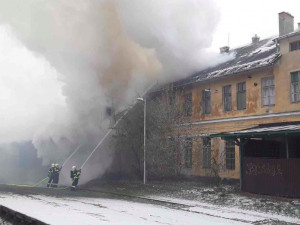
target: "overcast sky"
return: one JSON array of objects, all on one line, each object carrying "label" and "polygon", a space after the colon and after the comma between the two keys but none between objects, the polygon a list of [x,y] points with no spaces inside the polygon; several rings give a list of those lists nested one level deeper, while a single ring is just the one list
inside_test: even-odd
[{"label": "overcast sky", "polygon": [[221,12],[221,18],[213,43],[213,48],[218,48],[228,44],[228,34],[230,34],[229,42],[230,47],[240,46],[251,42],[251,38],[255,33],[262,38],[266,38],[278,34],[278,13],[283,11],[291,13],[294,16],[295,28],[299,27],[296,23],[300,22],[300,0],[216,0]]}]

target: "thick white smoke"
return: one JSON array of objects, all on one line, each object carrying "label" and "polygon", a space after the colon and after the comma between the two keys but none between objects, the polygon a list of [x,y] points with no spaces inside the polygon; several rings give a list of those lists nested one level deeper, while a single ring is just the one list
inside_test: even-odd
[{"label": "thick white smoke", "polygon": [[[69,0],[0,0],[0,21],[3,29],[12,29],[13,33],[30,51],[35,53],[35,57],[45,69],[41,76],[57,77],[57,93],[46,92],[45,101],[46,108],[38,107],[41,116],[35,114],[29,115],[29,110],[22,111],[28,119],[26,123],[18,124],[21,134],[17,135],[8,131],[13,130],[22,116],[14,111],[23,105],[16,100],[16,104],[7,109],[14,117],[7,119],[4,113],[2,120],[6,120],[7,126],[0,128],[0,133],[7,132],[7,140],[18,141],[31,137],[40,157],[47,163],[54,161],[62,161],[72,149],[80,143],[89,143],[91,147],[97,142],[106,130],[108,125],[105,115],[105,109],[112,104],[117,110],[125,107],[151,83],[157,80],[168,80],[186,76],[199,69],[227,60],[208,50],[212,41],[214,32],[219,18],[219,14],[213,1],[199,0],[80,0],[73,1]],[[42,83],[36,83],[32,94],[38,94],[35,89],[41,88]],[[34,124],[38,124],[29,134],[26,129]],[[43,109],[49,109],[48,113],[44,113]],[[60,99],[54,103],[52,99]],[[35,80],[24,78],[31,82]],[[30,76],[24,72],[23,76]]]}]

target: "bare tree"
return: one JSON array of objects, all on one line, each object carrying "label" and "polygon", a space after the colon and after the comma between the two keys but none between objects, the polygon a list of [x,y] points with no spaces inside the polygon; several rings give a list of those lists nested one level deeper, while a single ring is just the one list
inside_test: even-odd
[{"label": "bare tree", "polygon": [[[180,127],[177,125],[190,122],[190,117],[186,114],[186,110],[192,110],[192,108],[184,108],[189,106],[185,105],[184,100],[182,97],[184,92],[176,89],[176,94],[171,85],[163,91],[157,96],[154,96],[148,105],[149,105],[147,115],[148,115],[147,122],[148,127],[147,152],[147,159],[149,175],[157,177],[166,176],[177,176],[181,175],[182,169],[186,166],[192,166],[190,165],[185,165],[188,157],[191,159],[192,150],[189,125]],[[185,147],[190,147],[189,155],[186,154]],[[189,164],[193,164],[190,160]]]},{"label": "bare tree", "polygon": [[[120,160],[126,161],[127,166],[129,166],[132,172],[136,175],[141,178],[143,175],[143,165],[142,167],[143,161],[143,109],[142,105],[138,104],[132,108],[130,112],[126,114],[115,129],[114,135],[113,136],[115,148],[115,153],[116,157]],[[122,116],[122,113],[119,113],[120,114],[115,116]]]},{"label": "bare tree", "polygon": [[215,140],[209,138],[205,140],[205,138],[202,138],[202,145],[200,145],[200,150],[202,154],[202,165],[206,172],[206,175],[213,178],[217,183],[218,185],[222,180],[220,174],[226,170],[226,152],[224,151],[219,151],[219,145],[215,145]]},{"label": "bare tree", "polygon": [[[146,151],[146,156],[148,177],[152,178],[180,176],[183,168],[192,166],[192,142],[190,125],[178,126],[180,124],[189,124],[190,121],[191,105],[185,104],[184,97],[184,91],[178,90],[174,91],[171,85],[162,91],[147,97],[147,113],[146,122],[147,126]],[[139,103],[125,117],[123,121],[118,125],[114,136],[116,144],[122,151],[122,152],[132,156],[131,166],[135,169],[137,174],[142,175],[143,151],[143,104]]]}]

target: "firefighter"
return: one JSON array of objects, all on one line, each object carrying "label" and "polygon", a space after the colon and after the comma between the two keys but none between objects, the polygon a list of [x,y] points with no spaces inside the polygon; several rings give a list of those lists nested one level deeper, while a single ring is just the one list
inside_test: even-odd
[{"label": "firefighter", "polygon": [[79,177],[81,173],[81,169],[77,170],[76,166],[73,166],[71,172],[70,176],[71,176],[72,181],[71,190],[74,191],[75,191],[77,184],[78,186]]},{"label": "firefighter", "polygon": [[50,168],[48,172],[49,182],[48,180],[47,187],[50,187],[52,182],[53,182],[53,177],[55,165],[56,164],[52,163]]},{"label": "firefighter", "polygon": [[53,178],[52,187],[56,187],[55,188],[58,186],[59,178],[59,174],[61,170],[61,167],[59,167],[59,164],[55,164],[53,174]]}]

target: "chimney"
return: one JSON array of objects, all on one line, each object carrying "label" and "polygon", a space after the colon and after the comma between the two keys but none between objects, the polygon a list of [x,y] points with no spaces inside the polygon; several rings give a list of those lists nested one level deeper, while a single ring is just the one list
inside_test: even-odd
[{"label": "chimney", "polygon": [[229,51],[229,46],[225,46],[220,48],[220,53],[228,53]]},{"label": "chimney", "polygon": [[280,14],[279,12],[279,36],[285,35],[294,31],[294,17],[289,13],[285,12],[281,12]]},{"label": "chimney", "polygon": [[257,36],[257,35],[256,33],[254,37],[252,37],[252,41],[253,45],[254,43],[258,43],[260,39],[261,38]]}]

